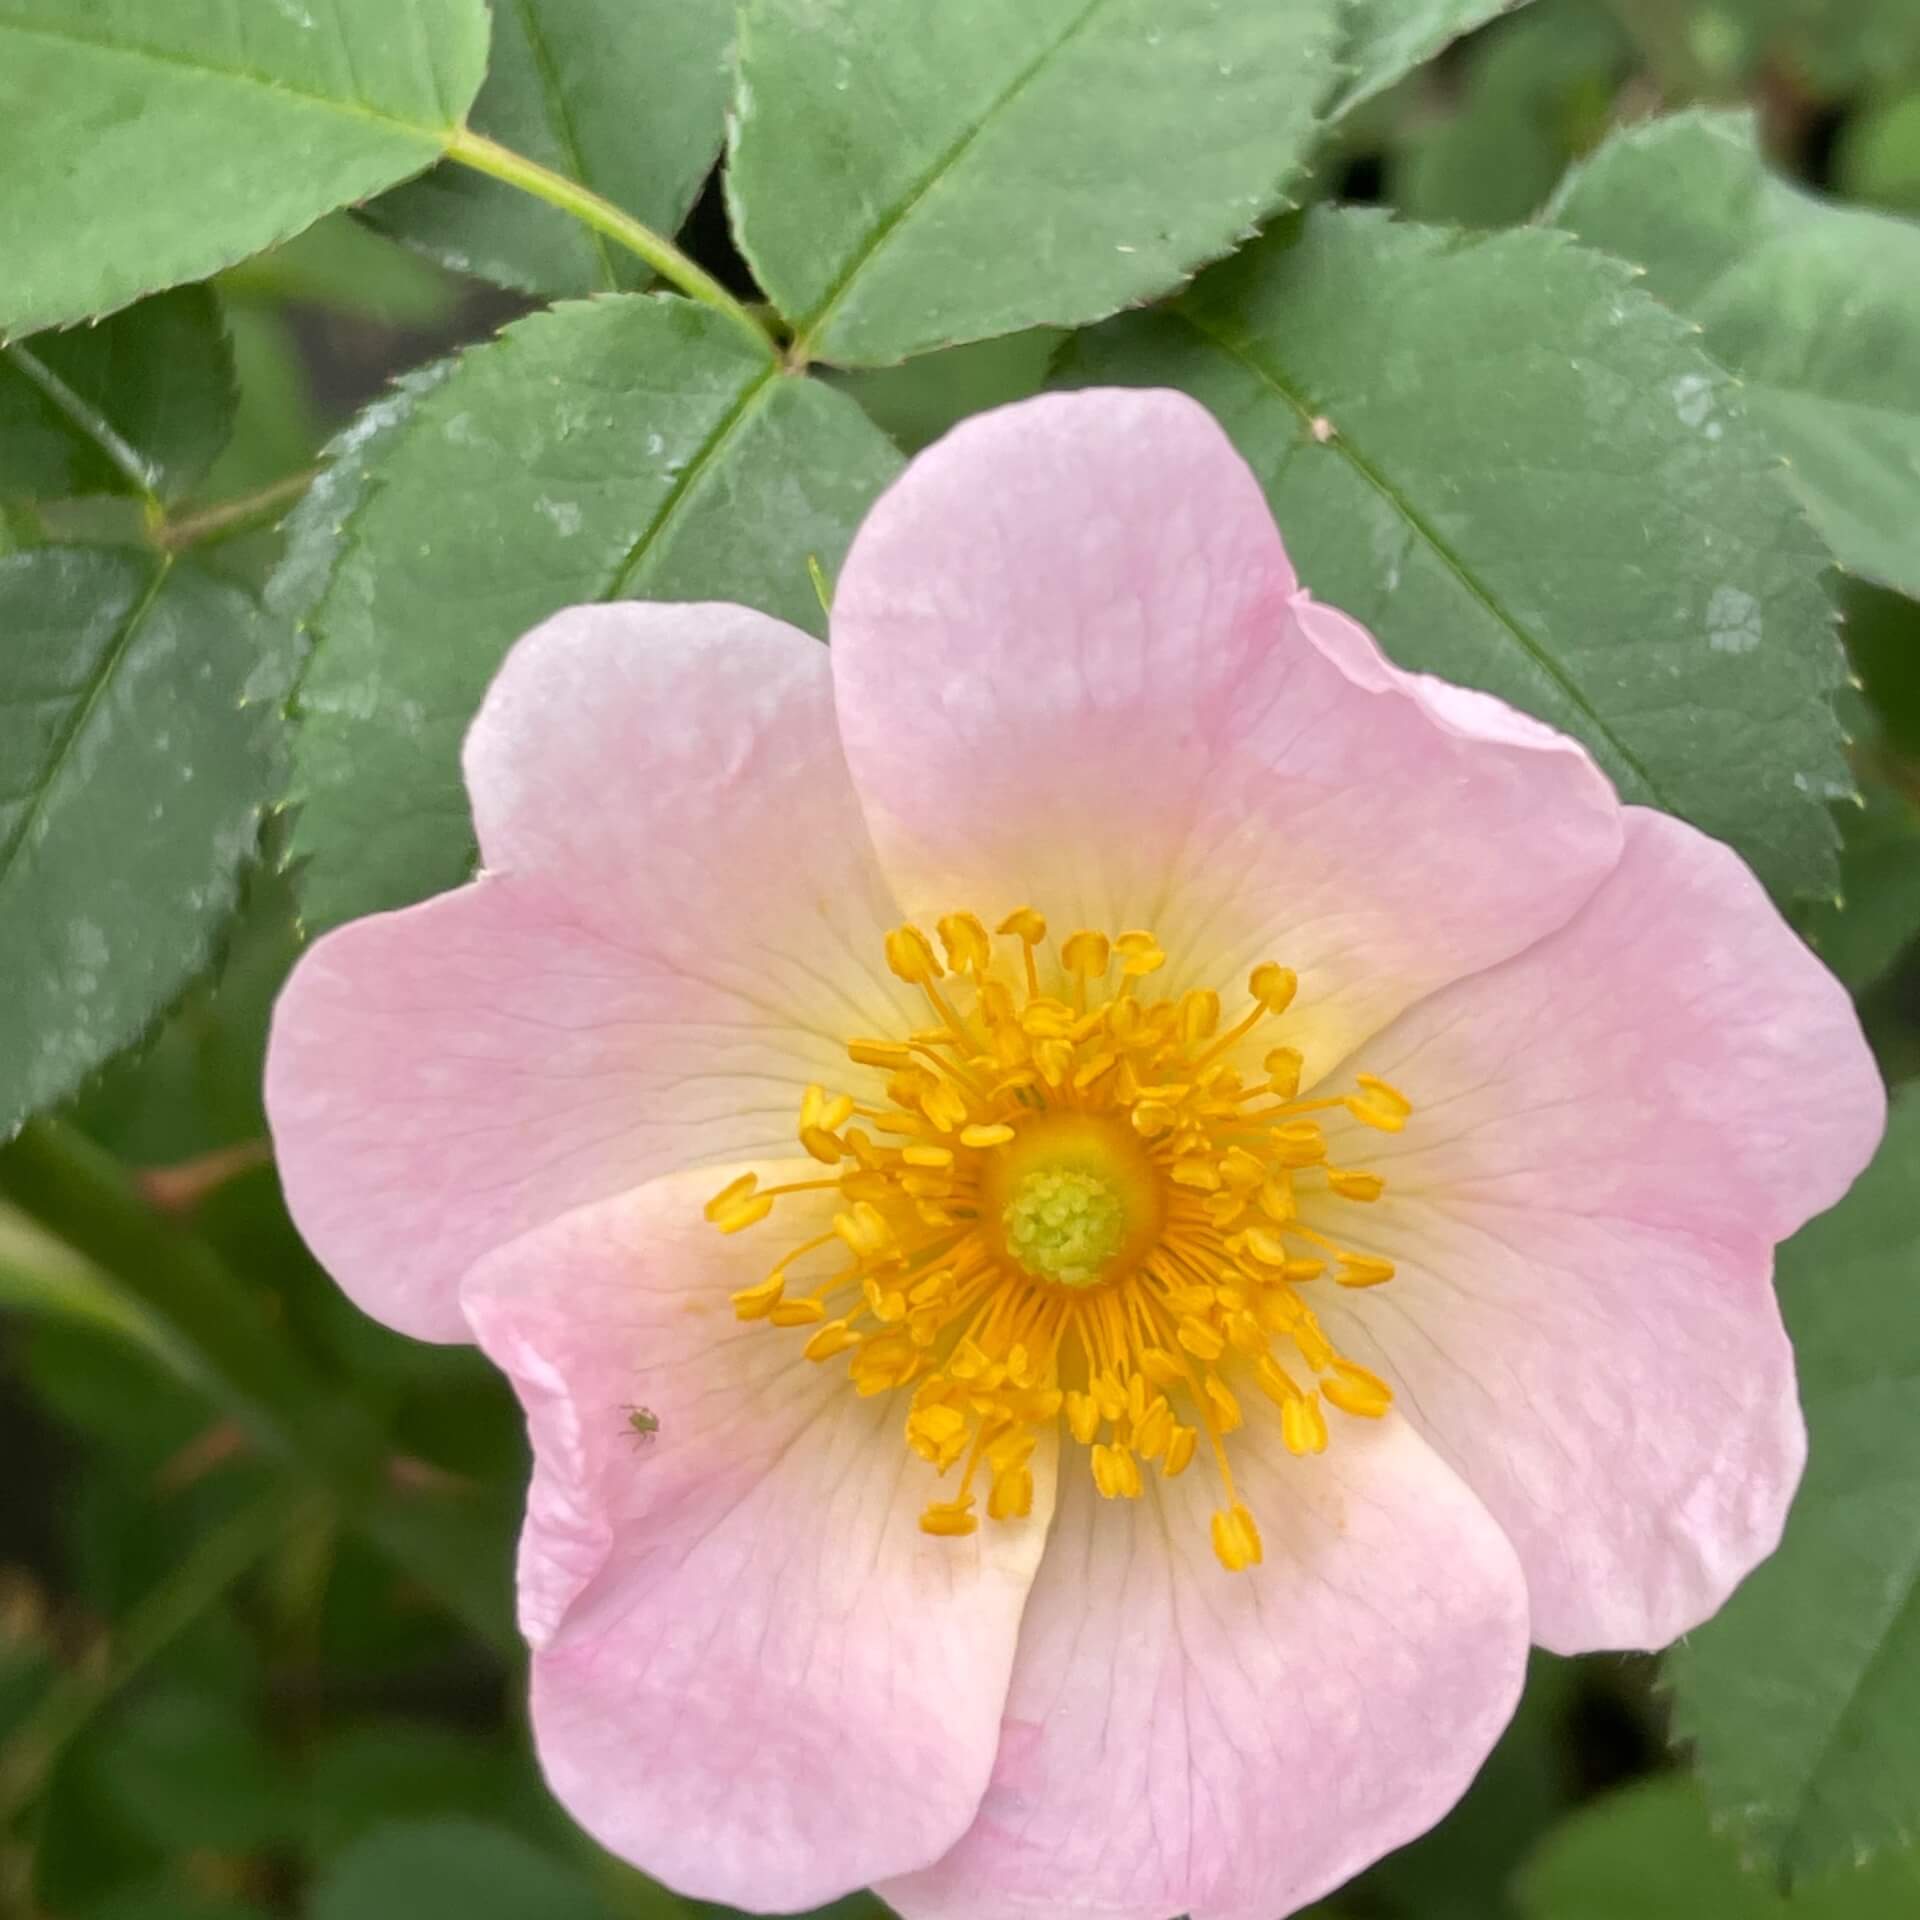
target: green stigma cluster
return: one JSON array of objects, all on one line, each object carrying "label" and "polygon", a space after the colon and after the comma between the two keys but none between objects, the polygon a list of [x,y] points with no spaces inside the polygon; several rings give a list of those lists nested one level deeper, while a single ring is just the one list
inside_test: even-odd
[{"label": "green stigma cluster", "polygon": [[1021,1266],[1039,1278],[1070,1287],[1086,1287],[1097,1283],[1126,1240],[1129,1214],[1120,1196],[1102,1179],[1077,1169],[1038,1169],[1023,1175],[1003,1212],[1002,1221],[1008,1249]]}]

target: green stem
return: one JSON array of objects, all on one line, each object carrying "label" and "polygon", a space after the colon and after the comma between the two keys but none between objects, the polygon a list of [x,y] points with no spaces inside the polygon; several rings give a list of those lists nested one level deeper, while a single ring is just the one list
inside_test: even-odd
[{"label": "green stem", "polygon": [[286,1485],[277,1485],[195,1543],[169,1574],[154,1586],[113,1630],[103,1662],[60,1675],[11,1734],[0,1770],[0,1823],[9,1822],[35,1799],[60,1755],[114,1696],[310,1514],[310,1502],[291,1495]]},{"label": "green stem", "polygon": [[161,523],[155,534],[157,544],[172,552],[242,534],[279,519],[282,510],[303,495],[320,471],[315,467],[290,475],[246,495],[213,504],[188,515]]},{"label": "green stem", "polygon": [[658,275],[690,297],[726,316],[763,354],[777,354],[780,345],[769,329],[715,279],[674,244],[583,185],[469,129],[461,129],[446,150],[446,157],[546,202],[635,253]]}]

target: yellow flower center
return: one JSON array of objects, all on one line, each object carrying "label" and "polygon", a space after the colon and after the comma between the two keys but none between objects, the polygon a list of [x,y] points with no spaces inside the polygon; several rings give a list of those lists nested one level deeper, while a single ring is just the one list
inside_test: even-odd
[{"label": "yellow flower center", "polygon": [[1318,1115],[1338,1109],[1371,1128],[1397,1133],[1413,1109],[1396,1088],[1363,1074],[1349,1093],[1300,1099],[1301,1053],[1282,1043],[1255,1056],[1254,1029],[1287,1013],[1298,985],[1291,971],[1270,961],[1252,970],[1245,1013],[1223,1029],[1220,995],[1206,988],[1149,1000],[1140,985],[1166,963],[1151,933],[1077,931],[1053,949],[1040,915],[1022,908],[998,929],[1019,951],[1013,964],[970,913],[937,923],[945,961],[919,927],[898,927],[885,943],[892,972],[925,993],[934,1023],[901,1036],[851,1039],[849,1060],[882,1077],[883,1094],[868,1101],[809,1087],[797,1121],[800,1144],[832,1174],[768,1189],[746,1174],[713,1197],[706,1215],[725,1234],[755,1226],[784,1194],[832,1190],[844,1201],[828,1231],[789,1249],[765,1277],[731,1296],[739,1318],[812,1329],[803,1351],[815,1363],[845,1356],[853,1389],[866,1396],[912,1387],[905,1442],[957,1488],[922,1514],[928,1533],[964,1536],[978,1527],[975,1487],[985,1479],[989,1518],[1024,1516],[1032,1504],[1031,1457],[1041,1431],[1063,1420],[1105,1498],[1138,1498],[1147,1469],[1177,1477],[1205,1444],[1225,1496],[1211,1523],[1214,1551],[1230,1571],[1260,1562],[1259,1528],[1236,1492],[1225,1438],[1244,1424],[1247,1388],[1270,1402],[1292,1454],[1319,1453],[1329,1441],[1324,1407],[1376,1419],[1391,1405],[1387,1384],[1337,1352],[1299,1290],[1318,1280],[1360,1289],[1392,1279],[1393,1266],[1326,1232],[1323,1202],[1367,1205],[1384,1190],[1378,1174],[1332,1165]]}]

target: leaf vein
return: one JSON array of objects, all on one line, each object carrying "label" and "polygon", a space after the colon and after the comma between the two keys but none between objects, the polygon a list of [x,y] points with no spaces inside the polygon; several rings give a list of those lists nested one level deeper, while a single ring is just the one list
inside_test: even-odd
[{"label": "leaf vein", "polygon": [[937,188],[986,129],[1106,5],[1106,0],[1090,0],[1077,16],[1015,76],[960,135],[943,151],[903,198],[885,214],[824,295],[818,308],[795,328],[794,356],[797,364],[803,364],[817,336],[863,270],[916,208]]},{"label": "leaf vein", "polygon": [[[552,129],[563,151],[567,170],[582,185],[593,188],[575,123],[560,82],[559,72],[532,0],[515,0],[516,8],[530,50]],[[608,291],[620,291],[620,283],[606,236],[596,228],[586,229],[599,260],[604,284]]]},{"label": "leaf vein", "polygon": [[634,571],[704,473],[780,371],[779,363],[770,361],[742,391],[707,436],[626,553],[602,599],[609,601],[621,598]]},{"label": "leaf vein", "polygon": [[44,778],[29,783],[27,803],[0,850],[0,886],[12,877],[14,862],[42,814],[67,759],[156,600],[170,572],[172,560],[163,558],[94,668],[76,692],[73,713],[54,738],[45,765]]}]

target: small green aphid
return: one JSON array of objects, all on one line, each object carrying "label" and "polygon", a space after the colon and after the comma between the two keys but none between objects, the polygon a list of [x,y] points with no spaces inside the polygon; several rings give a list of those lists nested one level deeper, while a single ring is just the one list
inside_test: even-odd
[{"label": "small green aphid", "polygon": [[638,1441],[649,1441],[658,1433],[660,1426],[659,1418],[648,1407],[633,1405],[624,1408],[626,1415],[626,1424]]}]

